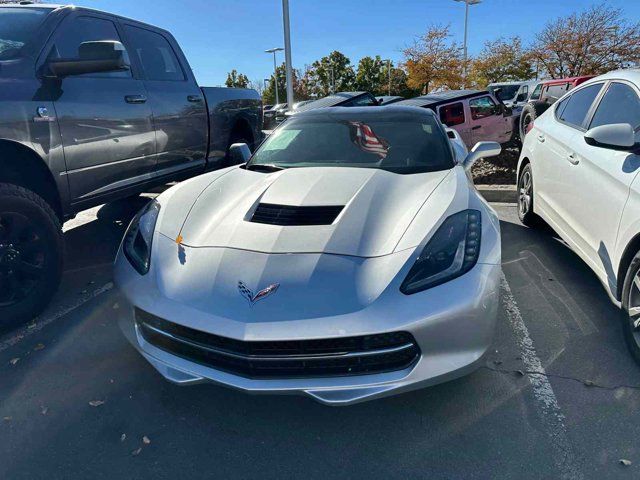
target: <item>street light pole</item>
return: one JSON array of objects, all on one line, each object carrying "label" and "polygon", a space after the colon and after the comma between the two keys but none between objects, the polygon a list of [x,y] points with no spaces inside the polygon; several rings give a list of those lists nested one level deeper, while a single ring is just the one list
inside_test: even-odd
[{"label": "street light pole", "polygon": [[276,56],[276,52],[284,50],[282,47],[275,47],[277,48],[273,48],[266,50],[265,49],[265,53],[272,53],[273,55],[274,71],[274,78],[275,98],[275,103],[276,105],[280,103],[279,101],[278,86],[277,69]]},{"label": "street light pole", "polygon": [[391,96],[391,72],[390,59],[387,60],[388,76],[388,95]]},{"label": "street light pole", "polygon": [[292,66],[291,49],[290,32],[289,1],[287,0],[282,0],[283,10],[283,23],[284,31],[285,53],[286,83],[286,88],[288,108],[292,110],[294,102]]},{"label": "street light pole", "polygon": [[467,45],[468,33],[468,24],[469,6],[481,3],[482,0],[453,0],[459,2],[465,2],[465,12],[464,33],[463,54],[464,58],[463,71],[463,77],[466,85],[467,71],[468,49]]}]

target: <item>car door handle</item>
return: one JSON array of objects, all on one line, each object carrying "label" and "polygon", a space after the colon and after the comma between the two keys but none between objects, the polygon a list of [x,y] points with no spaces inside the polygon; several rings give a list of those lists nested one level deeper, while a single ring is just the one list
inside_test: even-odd
[{"label": "car door handle", "polygon": [[538,135],[537,138],[539,142],[544,143],[545,141],[545,137],[542,135]]},{"label": "car door handle", "polygon": [[575,165],[579,164],[579,161],[574,153],[570,153],[566,155],[568,160],[571,164]]},{"label": "car door handle", "polygon": [[187,98],[188,101],[193,103],[197,103],[202,102],[202,97],[201,97],[197,95],[188,95]]},{"label": "car door handle", "polygon": [[143,95],[126,95],[124,100],[128,103],[133,104],[142,104],[146,102],[147,98]]},{"label": "car door handle", "polygon": [[480,125],[479,125],[472,127],[471,131],[472,130],[477,130],[482,128],[482,126]]}]

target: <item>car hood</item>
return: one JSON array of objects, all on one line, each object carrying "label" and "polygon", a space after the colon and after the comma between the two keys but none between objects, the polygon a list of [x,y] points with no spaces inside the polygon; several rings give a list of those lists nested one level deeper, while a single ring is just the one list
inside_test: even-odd
[{"label": "car hood", "polygon": [[[185,246],[233,248],[273,254],[304,253],[325,253],[363,257],[375,257],[389,254],[395,251],[420,210],[448,176],[453,177],[450,170],[418,174],[402,175],[378,169],[337,167],[292,168],[272,173],[262,173],[235,167],[209,181],[201,180],[199,193],[173,195],[184,205],[164,213],[166,222],[160,222],[159,231],[176,240],[177,224],[181,225],[179,239]],[[330,225],[283,226],[252,222],[252,215],[260,203],[297,207],[314,206],[343,206],[342,210]],[[437,212],[447,208],[456,192],[456,188],[447,188],[435,201],[438,205]],[[412,247],[404,241],[401,248]]]}]

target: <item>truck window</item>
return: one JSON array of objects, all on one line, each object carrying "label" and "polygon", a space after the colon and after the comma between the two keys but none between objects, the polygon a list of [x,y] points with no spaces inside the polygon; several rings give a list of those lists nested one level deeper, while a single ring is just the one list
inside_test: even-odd
[{"label": "truck window", "polygon": [[[89,41],[101,41],[105,40],[122,42],[113,22],[109,20],[94,17],[84,16],[72,18],[66,22],[56,32],[52,48],[49,52],[47,59],[50,60],[58,58],[79,58],[79,48],[82,43]],[[94,73],[80,75],[84,77],[131,77],[130,70],[121,71]]]},{"label": "truck window", "polygon": [[165,37],[155,32],[141,28],[135,27],[127,24],[125,27],[126,34],[131,43],[132,47],[140,62],[148,80],[165,81],[184,81],[185,77],[179,62],[171,46]]},{"label": "truck window", "polygon": [[27,9],[23,8],[9,8],[0,9],[0,60],[7,60],[14,59],[20,56],[22,48],[31,39],[49,11],[48,9],[31,8]]},{"label": "truck window", "polygon": [[531,95],[530,100],[536,100],[540,99],[542,88],[542,84],[538,84],[534,90]]},{"label": "truck window", "polygon": [[458,102],[448,105],[441,106],[439,109],[439,117],[442,123],[450,127],[461,124],[465,123],[465,118],[463,104],[462,102]]},{"label": "truck window", "polygon": [[469,104],[471,112],[472,119],[476,120],[488,117],[497,114],[497,106],[491,97],[487,96],[482,97],[476,98],[469,100]]}]

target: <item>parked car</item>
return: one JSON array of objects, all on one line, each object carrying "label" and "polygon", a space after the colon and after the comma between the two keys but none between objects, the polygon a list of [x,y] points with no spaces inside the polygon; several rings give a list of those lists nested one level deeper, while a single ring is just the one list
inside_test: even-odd
[{"label": "parked car", "polygon": [[495,141],[501,144],[507,144],[512,140],[513,123],[511,117],[511,110],[506,107],[489,91],[469,90],[455,90],[439,92],[400,101],[395,105],[408,105],[431,109],[437,113],[442,123],[458,131],[467,146],[483,141]]},{"label": "parked car", "polygon": [[269,110],[270,110],[274,107],[273,106],[272,104],[267,104],[263,105],[263,112]]},{"label": "parked car", "polygon": [[290,112],[293,113],[297,112],[303,106],[314,101],[315,100],[306,100],[300,101],[295,103],[291,109],[285,108],[287,107],[281,109],[276,112],[275,121],[276,126],[283,122],[286,118],[286,114]]},{"label": "parked car", "polygon": [[586,82],[564,96],[531,124],[532,128],[525,139],[518,167],[519,215],[524,225],[535,226],[538,217],[544,219],[596,273],[614,303],[623,309],[625,338],[634,358],[640,362],[640,180],[638,176],[640,165],[640,70],[624,70],[609,73]]},{"label": "parked car", "polygon": [[119,309],[114,312],[126,337],[165,378],[180,385],[208,381],[255,393],[303,394],[329,405],[345,405],[439,383],[468,373],[482,363],[485,352],[491,347],[498,309],[501,272],[499,220],[472,185],[467,172],[476,159],[501,152],[497,142],[479,143],[462,162],[456,161],[444,128],[432,111],[415,108],[390,106],[373,108],[322,108],[293,115],[267,138],[252,157],[244,144],[231,148],[248,162],[181,183],[157,197],[132,221],[114,265]]},{"label": "parked car", "polygon": [[269,130],[273,129],[277,125],[276,118],[277,115],[286,111],[287,107],[287,103],[281,103],[275,105],[269,110],[263,111],[263,127],[265,130]]},{"label": "parked car", "polygon": [[537,84],[537,81],[533,80],[529,81],[519,81],[492,83],[487,86],[487,90],[490,91],[507,106],[515,110],[525,104],[534,88]]},{"label": "parked car", "polygon": [[376,99],[378,103],[379,106],[383,106],[392,104],[400,101],[405,99],[404,97],[400,96],[377,96]]},{"label": "parked car", "polygon": [[519,126],[518,131],[520,139],[524,139],[532,122],[558,100],[565,93],[592,78],[594,75],[548,80],[540,82],[535,86],[529,98],[528,103],[523,106],[519,118]]},{"label": "parked car", "polygon": [[260,140],[261,101],[257,92],[250,90],[199,87],[179,46],[169,32],[132,20],[85,8],[39,5],[0,5],[0,24],[12,26],[1,29],[0,76],[3,85],[0,91],[0,203],[0,326],[32,318],[43,309],[56,290],[61,277],[63,256],[62,223],[80,210],[140,192],[152,186],[200,174],[206,170],[229,165],[226,154],[230,144],[241,141],[252,145]]}]

